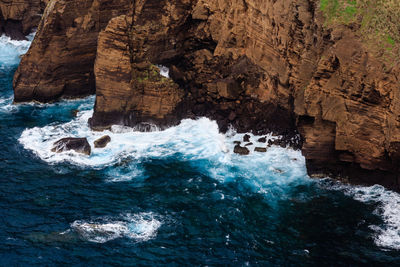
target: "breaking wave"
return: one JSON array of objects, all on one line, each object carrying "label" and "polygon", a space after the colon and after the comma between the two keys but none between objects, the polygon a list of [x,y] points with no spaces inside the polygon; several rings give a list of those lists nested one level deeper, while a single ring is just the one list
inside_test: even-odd
[{"label": "breaking wave", "polygon": [[147,241],[155,237],[162,223],[154,213],[148,213],[130,214],[120,215],[120,218],[115,218],[105,217],[96,219],[92,221],[83,221],[79,220],[72,223],[70,228],[79,235],[83,239],[90,242],[99,243],[104,243],[119,238],[128,238],[138,242],[142,242]]}]

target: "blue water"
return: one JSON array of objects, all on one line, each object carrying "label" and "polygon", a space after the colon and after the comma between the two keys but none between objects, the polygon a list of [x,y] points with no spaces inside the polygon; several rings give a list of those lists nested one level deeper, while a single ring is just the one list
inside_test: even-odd
[{"label": "blue water", "polygon": [[[0,38],[0,266],[63,265],[222,265],[245,266],[272,265],[369,265],[400,264],[400,196],[379,186],[369,187],[358,187],[339,184],[329,179],[313,180],[307,177],[303,158],[300,152],[276,147],[270,148],[267,153],[256,153],[241,157],[232,153],[233,141],[243,137],[233,131],[225,135],[219,134],[216,123],[204,118],[183,121],[179,126],[163,131],[141,133],[129,128],[117,127],[103,133],[91,132],[86,123],[92,112],[94,98],[40,105],[36,104],[12,105],[12,77],[19,61],[19,55],[27,49],[29,43],[8,41],[4,36]],[[87,137],[90,143],[104,134],[110,134],[112,141],[105,149],[93,149],[93,154],[89,157],[72,153],[57,154],[50,152],[52,143],[60,138],[70,136]]]}]

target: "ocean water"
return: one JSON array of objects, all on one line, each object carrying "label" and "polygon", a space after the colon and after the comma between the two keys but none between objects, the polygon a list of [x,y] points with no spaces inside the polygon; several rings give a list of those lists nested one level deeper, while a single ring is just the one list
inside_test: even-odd
[{"label": "ocean water", "polygon": [[[163,131],[139,132],[133,128],[115,126],[108,132],[91,132],[86,122],[93,112],[94,97],[77,100],[66,100],[51,104],[12,105],[12,77],[18,65],[20,56],[29,48],[29,42],[14,42],[3,36],[0,43],[0,266],[106,265],[148,265],[153,266],[210,265],[254,266],[363,265],[400,265],[400,195],[379,186],[365,187],[344,185],[330,179],[314,180],[307,177],[304,159],[299,151],[277,147],[270,148],[267,153],[252,153],[248,156],[233,155],[233,141],[243,138],[232,129],[228,134],[220,134],[216,123],[205,118],[182,121],[180,125]],[[91,157],[70,152],[55,154],[50,151],[53,143],[62,137],[87,137],[90,143],[107,133],[112,141],[105,149],[93,149]],[[252,141],[259,139],[252,135]]]}]

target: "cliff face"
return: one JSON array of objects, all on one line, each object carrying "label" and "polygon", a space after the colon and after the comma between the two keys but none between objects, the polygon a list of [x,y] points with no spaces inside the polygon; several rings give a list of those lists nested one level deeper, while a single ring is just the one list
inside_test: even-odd
[{"label": "cliff face", "polygon": [[[273,132],[285,135],[287,142],[294,146],[301,146],[301,141],[295,138],[297,133],[301,133],[303,154],[306,158],[309,174],[313,176],[330,175],[362,183],[379,183],[399,190],[397,168],[400,155],[399,92],[398,67],[386,68],[364,44],[356,31],[357,25],[329,27],[325,24],[323,14],[319,10],[319,1],[303,0],[160,0],[135,1],[133,5],[105,17],[101,27],[83,27],[90,22],[96,24],[95,8],[92,1],[77,0],[68,2],[58,1],[59,9],[49,9],[30,52],[24,58],[15,78],[16,100],[51,100],[61,95],[78,95],[91,92],[86,88],[93,88],[92,66],[95,58],[96,105],[91,125],[94,129],[106,128],[113,124],[135,125],[150,122],[163,126],[175,125],[183,118],[205,116],[215,119],[223,132],[231,125],[242,132],[251,131],[255,133]],[[157,68],[158,64],[169,67],[171,79],[162,77]],[[64,23],[69,16],[79,18],[75,24]],[[94,37],[103,29],[99,36],[96,56]],[[53,39],[61,40],[69,49],[56,49],[63,46]],[[72,11],[65,5],[80,6]],[[59,35],[53,29],[62,29]],[[82,56],[72,57],[74,52]],[[91,43],[84,41],[90,36]]]},{"label": "cliff face", "polygon": [[41,16],[46,5],[49,0],[0,0],[0,35],[5,34],[11,37],[12,39],[21,40],[25,39],[25,36],[29,34],[32,30],[38,26]]},{"label": "cliff face", "polygon": [[69,97],[77,97],[95,93],[95,86],[93,68],[96,53],[98,33],[106,27],[109,20],[113,17],[125,13],[131,9],[130,1],[120,0],[112,0],[108,1],[94,0],[73,1],[51,0],[47,6],[30,50],[23,58],[14,78],[14,102],[21,102],[34,100],[44,102],[52,101],[62,96]]}]

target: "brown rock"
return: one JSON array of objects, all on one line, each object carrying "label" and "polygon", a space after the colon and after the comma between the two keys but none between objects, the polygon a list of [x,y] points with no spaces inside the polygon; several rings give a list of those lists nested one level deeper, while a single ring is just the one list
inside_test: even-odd
[{"label": "brown rock", "polygon": [[266,143],[266,137],[261,137],[263,138],[259,138],[258,141],[258,142],[265,143]]},{"label": "brown rock", "polygon": [[267,148],[261,147],[257,147],[253,150],[256,152],[260,152],[264,153],[267,152]]},{"label": "brown rock", "polygon": [[22,102],[34,100],[42,102],[52,101],[62,96],[67,97],[78,97],[95,93],[95,83],[93,69],[96,53],[98,33],[107,26],[109,19],[131,10],[131,1],[123,0],[102,1],[98,0],[52,0],[47,7],[39,26],[35,39],[28,52],[22,59],[19,67],[15,74],[13,83],[14,91],[14,102]]},{"label": "brown rock", "polygon": [[89,155],[91,154],[91,148],[86,138],[74,138],[68,137],[70,138],[64,138],[59,140],[53,144],[52,152],[60,153],[66,151],[73,150],[78,153]]},{"label": "brown rock", "polygon": [[13,39],[18,40],[24,40],[26,35],[32,32],[38,25],[46,5],[48,1],[44,0],[0,0],[0,35],[5,34]]},{"label": "brown rock", "polygon": [[111,142],[111,140],[110,136],[106,135],[94,141],[94,147],[97,148],[102,148],[106,147],[109,142]]},{"label": "brown rock", "polygon": [[243,147],[239,145],[236,145],[234,148],[234,153],[241,155],[247,155],[251,152],[250,151],[247,147]]},{"label": "brown rock", "polygon": [[[206,116],[217,121],[221,131],[225,132],[231,125],[241,133],[264,134],[271,131],[285,138],[267,144],[284,147],[288,144],[297,147],[302,144],[309,175],[321,174],[345,177],[355,183],[379,183],[398,190],[398,169],[400,133],[400,118],[399,70],[398,63],[388,70],[354,30],[361,25],[336,25],[334,29],[327,26],[319,9],[320,1],[312,0],[213,0],[209,1],[199,0],[136,1],[133,7],[116,0],[104,9],[105,3],[93,0],[57,1],[47,12],[31,50],[23,59],[14,81],[16,101],[35,100],[46,101],[62,95],[83,95],[94,91],[93,66],[98,31],[108,27],[99,35],[95,70],[97,90],[95,111],[91,123],[93,128],[119,124],[134,126],[142,122],[152,122],[158,125],[173,125],[183,118]],[[171,66],[173,81],[162,78],[153,66],[157,64]],[[99,10],[103,10],[104,16],[99,15]]]},{"label": "brown rock", "polygon": [[243,142],[249,142],[250,140],[250,135],[246,134],[243,136]]}]

